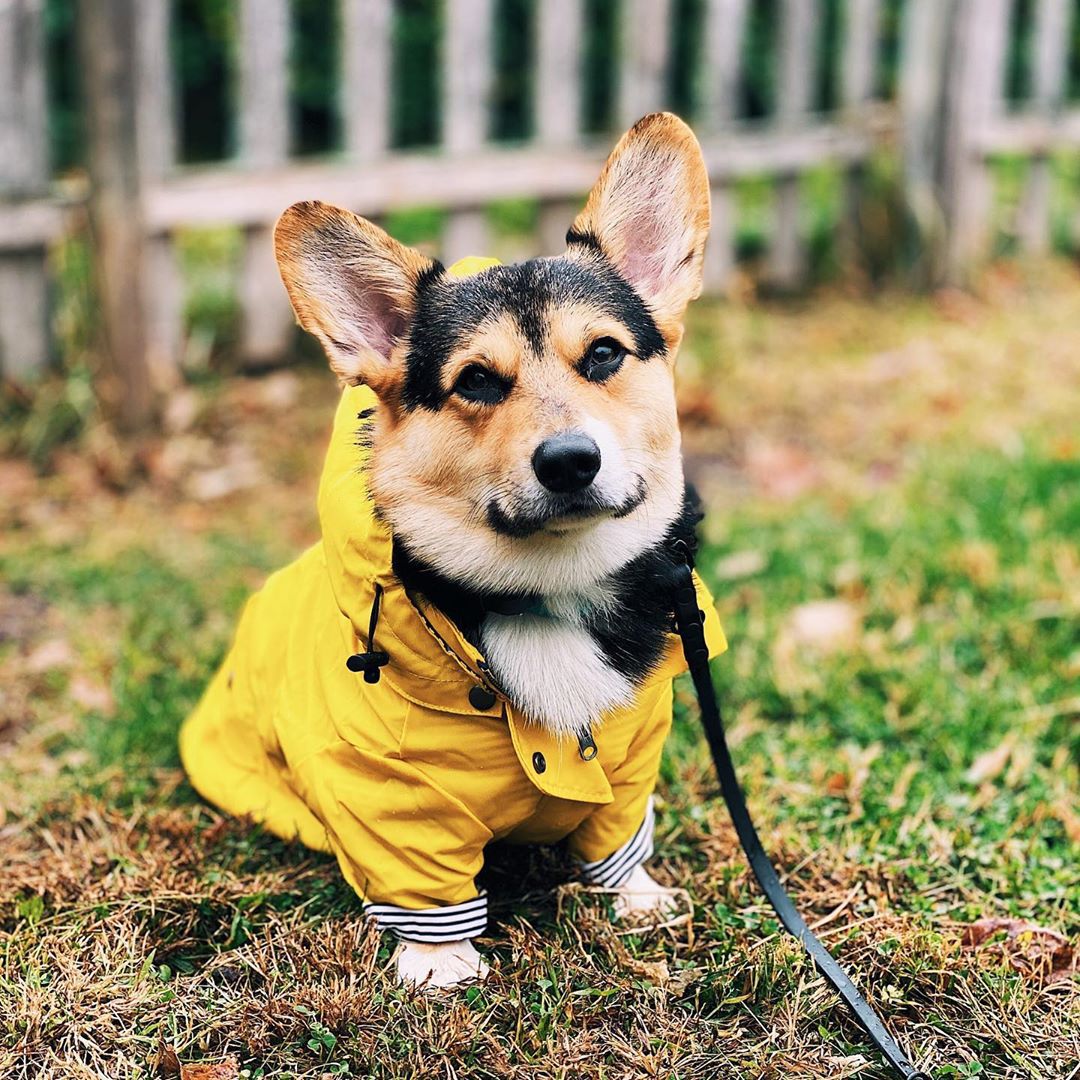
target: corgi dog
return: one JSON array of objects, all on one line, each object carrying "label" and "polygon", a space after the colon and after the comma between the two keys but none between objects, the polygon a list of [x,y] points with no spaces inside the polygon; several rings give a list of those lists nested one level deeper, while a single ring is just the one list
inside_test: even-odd
[{"label": "corgi dog", "polygon": [[[278,264],[299,322],[319,340],[343,385],[362,388],[372,404],[345,417],[363,454],[363,497],[392,544],[392,572],[373,593],[372,618],[342,624],[359,645],[370,694],[397,687],[407,721],[394,731],[391,751],[349,752],[370,771],[387,768],[405,793],[391,811],[385,782],[343,821],[315,775],[297,780],[314,749],[298,755],[288,786],[303,801],[294,835],[316,818],[373,916],[403,939],[396,963],[403,980],[443,987],[485,974],[486,965],[473,946],[482,896],[445,885],[465,849],[472,874],[485,841],[494,838],[569,839],[588,879],[615,889],[617,912],[664,909],[672,896],[642,865],[652,850],[651,793],[671,712],[672,605],[662,583],[676,548],[692,551],[698,512],[683,478],[673,372],[687,306],[700,292],[711,205],[706,169],[695,135],[678,117],[663,113],[645,116],[620,139],[567,235],[565,253],[506,266],[487,260],[463,273],[402,245],[370,221],[322,203],[299,203],[285,212],[275,230]],[[464,707],[456,691],[424,713],[421,690],[407,688],[399,657],[406,633],[378,629],[407,605],[439,639],[452,674],[473,676],[474,719],[458,728],[442,715]],[[450,749],[439,743],[441,718],[444,743],[476,744],[474,775],[440,776],[437,809],[416,811],[407,784],[426,785]],[[425,859],[433,847],[436,884],[396,890],[378,886],[387,852],[407,848],[410,865]],[[221,805],[258,814],[235,795],[244,782],[200,785],[196,743],[211,737],[193,729],[184,756],[195,785]],[[376,855],[341,856],[346,828],[372,829],[382,813],[390,830],[408,818],[409,833],[380,834]],[[499,786],[504,750],[524,809],[505,820],[515,796]],[[355,742],[356,706],[328,737]],[[372,698],[364,707],[384,725],[395,707]],[[439,826],[443,813],[454,839],[417,840]],[[271,756],[292,754],[287,736],[276,733]],[[501,793],[482,803],[470,785],[489,784]],[[324,523],[324,562],[352,541],[328,542]],[[357,680],[334,661],[334,678]],[[239,660],[226,662],[231,683]],[[285,660],[260,663],[273,672]]]}]

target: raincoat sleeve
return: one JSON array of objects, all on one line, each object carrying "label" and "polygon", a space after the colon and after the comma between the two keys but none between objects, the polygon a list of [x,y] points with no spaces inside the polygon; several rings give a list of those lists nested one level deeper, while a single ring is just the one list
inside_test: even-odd
[{"label": "raincoat sleeve", "polygon": [[482,865],[484,848],[492,836],[490,830],[462,803],[417,766],[392,756],[376,755],[343,740],[319,752],[303,769],[331,848],[347,881],[363,899],[365,914],[406,940],[433,942],[475,937],[483,933],[487,922],[487,897],[478,893],[474,879]]}]

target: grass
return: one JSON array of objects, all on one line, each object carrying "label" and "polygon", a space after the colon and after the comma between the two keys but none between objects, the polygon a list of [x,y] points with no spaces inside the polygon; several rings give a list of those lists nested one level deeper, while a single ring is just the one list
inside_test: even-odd
[{"label": "grass", "polygon": [[[174,733],[224,649],[243,598],[314,535],[313,486],[334,396],[329,378],[310,372],[207,383],[191,391],[169,438],[146,453],[143,482],[119,492],[96,443],[61,453],[45,478],[15,460],[1,461],[0,553],[0,1076],[151,1076],[160,1042],[175,1046],[185,1063],[234,1057],[247,1077],[867,1077],[888,1076],[752,887],[708,767],[687,685],[677,687],[677,721],[662,770],[658,873],[694,898],[693,925],[627,934],[609,921],[604,899],[578,890],[559,851],[494,851],[486,875],[495,914],[484,946],[496,969],[487,984],[434,1000],[398,988],[387,974],[391,945],[366,931],[333,863],[220,816],[197,799],[179,772]],[[1080,1055],[1080,998],[1070,949],[1080,946],[1080,551],[1080,367],[1074,344],[1080,285],[1070,271],[1034,276],[997,272],[976,298],[818,297],[813,304],[701,308],[689,333],[681,389],[688,462],[712,507],[700,570],[714,587],[733,648],[714,669],[750,804],[799,904],[912,1053],[939,1077],[1075,1077]],[[1009,937],[984,919],[1018,920],[1037,928]]]}]

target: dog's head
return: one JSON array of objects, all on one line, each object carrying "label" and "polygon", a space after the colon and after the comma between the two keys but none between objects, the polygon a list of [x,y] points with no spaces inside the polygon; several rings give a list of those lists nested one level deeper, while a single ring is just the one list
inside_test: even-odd
[{"label": "dog's head", "polygon": [[618,143],[568,234],[565,254],[510,266],[492,266],[464,279],[451,276],[435,261],[398,243],[375,225],[348,212],[319,203],[299,203],[284,213],[276,228],[277,259],[298,318],[321,342],[337,375],[348,384],[367,383],[381,399],[374,426],[370,487],[376,506],[410,553],[462,584],[479,590],[557,592],[587,588],[659,541],[679,511],[683,488],[672,372],[686,306],[700,291],[703,253],[710,213],[707,175],[698,144],[686,124],[670,114],[653,114],[637,123]]}]

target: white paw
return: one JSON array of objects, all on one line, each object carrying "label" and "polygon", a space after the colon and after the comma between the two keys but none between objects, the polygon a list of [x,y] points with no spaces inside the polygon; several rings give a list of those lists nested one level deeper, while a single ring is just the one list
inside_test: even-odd
[{"label": "white paw", "polygon": [[679,908],[678,897],[683,891],[666,887],[654,880],[644,867],[639,865],[633,871],[627,881],[616,890],[613,904],[615,920],[642,915],[656,915],[663,919],[674,915]]},{"label": "white paw", "polygon": [[469,939],[431,944],[407,941],[402,942],[396,955],[397,972],[400,981],[430,989],[454,987],[470,981],[484,980],[490,968]]}]

